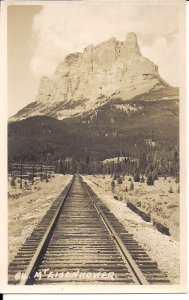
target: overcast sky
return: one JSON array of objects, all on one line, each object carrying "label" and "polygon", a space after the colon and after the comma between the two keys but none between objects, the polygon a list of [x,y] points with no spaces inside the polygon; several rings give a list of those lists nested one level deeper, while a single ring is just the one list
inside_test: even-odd
[{"label": "overcast sky", "polygon": [[35,5],[9,6],[8,12],[8,91],[9,115],[12,115],[29,103],[35,100],[40,78],[43,75],[51,76],[59,62],[63,60],[66,55],[72,52],[81,51],[88,45],[92,43],[97,44],[112,37],[123,40],[128,32],[135,32],[138,37],[138,41],[142,54],[150,59],[159,66],[159,73],[165,80],[174,86],[179,86],[178,70],[179,44],[179,10],[177,6],[135,5],[128,4],[127,1],[117,2],[74,2],[58,2],[50,5],[38,6]]}]

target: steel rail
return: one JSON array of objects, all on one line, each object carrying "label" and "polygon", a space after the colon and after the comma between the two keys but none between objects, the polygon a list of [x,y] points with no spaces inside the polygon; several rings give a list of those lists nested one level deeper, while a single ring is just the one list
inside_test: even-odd
[{"label": "steel rail", "polygon": [[116,232],[106,216],[105,215],[101,209],[95,202],[91,196],[87,188],[86,189],[86,190],[90,198],[98,212],[104,223],[107,227],[112,235],[123,255],[129,265],[131,270],[135,277],[137,281],[140,285],[149,285],[149,283],[142,272],[141,271],[134,260],[124,244]]},{"label": "steel rail", "polygon": [[64,189],[68,188],[68,189],[63,197],[63,198],[58,208],[53,217],[44,234],[42,239],[37,248],[25,272],[25,274],[24,278],[22,278],[18,284],[20,285],[24,285],[29,284],[29,283],[33,276],[36,270],[38,264],[37,263],[41,258],[42,257],[46,247],[48,246],[47,244],[50,236],[57,222],[59,216],[61,212],[61,210],[66,199],[68,194],[69,194],[72,184],[73,184],[74,176],[73,177],[70,183],[68,183],[67,187]]}]

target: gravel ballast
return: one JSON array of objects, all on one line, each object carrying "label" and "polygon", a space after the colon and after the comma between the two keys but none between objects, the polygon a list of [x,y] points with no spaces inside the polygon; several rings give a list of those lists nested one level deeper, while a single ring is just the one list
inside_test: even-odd
[{"label": "gravel ballast", "polygon": [[71,175],[55,175],[53,178],[49,179],[49,182],[42,182],[38,179],[35,180],[34,185],[29,186],[29,189],[20,189],[18,185],[14,188],[9,185],[8,208],[8,259],[10,263],[13,259],[21,245],[25,242],[26,238],[30,236],[33,230],[36,226],[41,220],[47,211],[51,206],[57,197],[60,195],[64,188],[70,181],[72,177]]},{"label": "gravel ballast", "polygon": [[129,232],[133,234],[133,236],[138,243],[143,247],[151,258],[158,263],[158,267],[165,273],[166,273],[172,285],[173,284],[178,284],[180,275],[179,267],[180,263],[180,247],[179,242],[168,236],[161,233],[155,229],[152,223],[146,222],[140,217],[128,208],[125,203],[114,199],[112,194],[104,180],[102,180],[102,176],[83,176],[84,180],[88,183],[102,201],[119,220]]}]

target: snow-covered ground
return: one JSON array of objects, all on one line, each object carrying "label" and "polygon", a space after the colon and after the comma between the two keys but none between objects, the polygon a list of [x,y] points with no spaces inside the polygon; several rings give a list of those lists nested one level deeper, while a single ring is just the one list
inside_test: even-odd
[{"label": "snow-covered ground", "polygon": [[[117,163],[118,159],[118,157],[116,157],[112,158],[106,159],[101,162],[105,163],[109,163],[112,162]],[[120,162],[125,160],[125,159],[124,155],[123,157],[119,157],[119,160]]]},{"label": "snow-covered ground", "polygon": [[137,106],[136,108],[135,103],[133,106],[127,103],[123,104],[117,104],[113,106],[118,110],[125,112],[127,114],[131,113],[132,112],[136,112],[142,109],[142,108],[141,106]]},{"label": "snow-covered ground", "polygon": [[13,259],[21,245],[22,245],[27,237],[29,237],[34,228],[40,221],[52,204],[72,178],[72,175],[54,175],[54,177],[51,177],[47,183],[45,181],[41,182],[39,178],[35,179],[34,184],[27,187],[29,189],[20,189],[18,182],[16,187],[12,187],[10,184],[10,180],[9,178],[8,205],[8,236],[9,258],[9,262]]},{"label": "snow-covered ground", "polygon": [[[173,206],[175,201],[178,201],[178,192],[176,195],[176,183],[169,181],[174,179],[167,179],[162,188],[163,179],[159,179],[159,184],[157,180],[154,186],[147,186],[146,183],[134,183],[135,186],[133,191],[124,192],[126,185],[129,189],[129,178],[126,177],[122,184],[117,184],[114,193],[111,189],[111,183],[112,179],[109,175],[104,176],[100,175],[91,175],[87,176],[83,176],[84,179],[91,187],[103,202],[120,221],[124,225],[127,230],[133,234],[135,239],[147,252],[151,258],[157,262],[160,269],[167,274],[172,284],[175,284],[179,283],[179,266],[180,262],[179,253],[180,251],[179,246],[179,242],[169,236],[164,235],[159,232],[153,227],[152,223],[148,223],[144,221],[136,214],[129,209],[126,205],[129,196],[130,200],[137,199],[143,204],[143,199],[145,208],[148,203],[156,203],[159,195],[159,202],[162,201],[160,196],[161,194],[166,197],[166,202]],[[172,193],[168,193],[170,183],[175,191]],[[113,195],[117,195],[122,201],[115,200]],[[170,220],[172,216],[172,210],[167,210],[167,216],[170,212]],[[177,212],[174,211],[176,222],[178,222]],[[154,209],[154,215],[157,217],[162,218],[157,214]],[[163,206],[161,202],[158,207]],[[171,202],[171,197],[173,198]]]}]

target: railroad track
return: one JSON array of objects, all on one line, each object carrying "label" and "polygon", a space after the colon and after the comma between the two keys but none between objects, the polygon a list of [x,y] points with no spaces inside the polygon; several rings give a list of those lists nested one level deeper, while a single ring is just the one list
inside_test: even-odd
[{"label": "railroad track", "polygon": [[9,266],[9,284],[31,285],[48,284],[119,284],[134,285],[138,284],[142,285],[153,284],[170,284],[167,276],[158,269],[157,263],[152,261],[145,251],[137,243],[118,220],[100,200],[90,187],[84,182],[81,177],[75,175],[72,181],[57,199],[29,237],[19,250],[14,259]]}]

